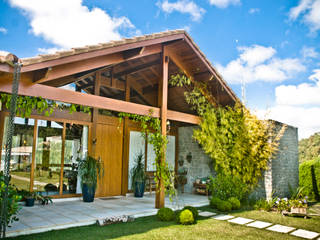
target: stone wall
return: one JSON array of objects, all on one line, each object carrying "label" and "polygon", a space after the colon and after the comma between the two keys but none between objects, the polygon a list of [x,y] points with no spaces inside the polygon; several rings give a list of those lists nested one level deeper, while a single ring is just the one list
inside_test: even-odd
[{"label": "stone wall", "polygon": [[[187,183],[184,187],[184,191],[190,193],[193,191],[193,184],[197,178],[201,177],[199,178],[206,177],[212,175],[212,171],[209,166],[210,159],[204,152],[197,142],[192,138],[193,132],[194,127],[180,127],[178,130],[179,152],[179,156],[178,161],[183,160],[183,166],[178,166],[178,171],[183,169],[187,170]],[[186,156],[191,152],[192,159],[190,163],[188,161]]]},{"label": "stone wall", "polygon": [[[275,196],[286,197],[290,194],[289,187],[289,183],[292,188],[297,188],[299,184],[299,173],[298,150],[298,135],[297,128],[288,125],[281,139],[278,152],[274,158],[269,164],[269,170],[265,172],[264,177],[260,182],[258,188],[253,192],[252,196],[256,198],[270,198],[273,192]],[[178,132],[179,134],[179,160],[183,159],[184,163],[183,167],[188,171],[187,176],[187,183],[185,186],[185,192],[192,192],[195,179],[209,176],[214,174],[214,171],[209,167],[210,159],[203,151],[196,141],[192,137],[194,127],[180,127]],[[188,164],[187,156],[191,151],[192,161]],[[281,128],[283,124],[279,122],[276,122],[277,129]]]}]

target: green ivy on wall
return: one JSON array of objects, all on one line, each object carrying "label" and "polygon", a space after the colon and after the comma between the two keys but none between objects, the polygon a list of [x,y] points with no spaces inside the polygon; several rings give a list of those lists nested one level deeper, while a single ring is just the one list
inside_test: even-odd
[{"label": "green ivy on wall", "polygon": [[185,92],[186,101],[197,111],[201,119],[200,127],[194,130],[193,138],[200,144],[203,149],[211,158],[216,171],[221,174],[239,177],[243,182],[252,188],[258,183],[259,178],[261,178],[264,170],[268,168],[268,162],[274,155],[278,149],[279,141],[285,130],[285,126],[281,130],[277,132],[273,122],[269,121],[260,120],[254,115],[242,104],[238,102],[233,106],[224,107],[220,106],[215,107],[209,102],[208,97],[204,95],[206,85],[203,83],[192,84],[191,80],[183,75],[178,74],[170,77],[169,84],[173,86],[187,86],[189,91]]},{"label": "green ivy on wall", "polygon": [[[37,111],[38,115],[44,113],[45,116],[51,116],[55,109],[64,110],[68,110],[70,114],[77,111],[78,107],[82,112],[91,114],[90,107],[83,106],[75,104],[71,104],[59,103],[55,101],[43,99],[42,97],[19,96],[18,95],[17,104],[16,116],[18,116],[24,118],[29,118],[32,113],[32,111]],[[7,109],[9,109],[11,100],[11,94],[7,94],[3,93],[0,95],[1,97],[1,103],[5,105]]]},{"label": "green ivy on wall", "polygon": [[153,149],[155,153],[155,162],[156,168],[155,177],[155,181],[158,189],[159,184],[161,178],[164,185],[166,195],[167,193],[171,201],[176,194],[176,191],[174,185],[174,181],[175,177],[173,172],[170,169],[170,167],[166,161],[161,161],[165,156],[166,149],[168,141],[166,136],[163,136],[161,132],[161,122],[159,118],[153,118],[151,109],[149,115],[145,116],[141,115],[125,113],[119,113],[120,124],[123,118],[127,117],[133,121],[139,123],[141,128],[141,133],[144,138],[148,143],[153,145]]}]

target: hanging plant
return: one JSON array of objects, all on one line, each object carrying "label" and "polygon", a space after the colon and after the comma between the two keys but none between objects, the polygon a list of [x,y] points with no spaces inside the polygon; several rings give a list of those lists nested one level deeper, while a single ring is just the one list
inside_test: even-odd
[{"label": "hanging plant", "polygon": [[[70,114],[77,111],[78,107],[83,113],[91,113],[90,107],[83,106],[75,104],[67,104],[58,102],[51,100],[44,99],[41,97],[18,96],[17,102],[16,115],[23,118],[29,118],[33,111],[37,111],[38,115],[43,113],[47,117],[53,114],[54,110],[58,109],[59,110],[68,110]],[[8,109],[10,108],[11,99],[12,95],[3,93],[0,96],[1,103]]]}]

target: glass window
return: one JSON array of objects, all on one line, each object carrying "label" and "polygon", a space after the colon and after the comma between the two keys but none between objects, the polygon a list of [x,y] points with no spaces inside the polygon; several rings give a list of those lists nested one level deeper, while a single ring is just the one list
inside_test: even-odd
[{"label": "glass window", "polygon": [[[34,189],[37,191],[41,191],[45,195],[55,195],[59,194],[59,189],[61,165],[62,139],[63,127],[63,123],[59,122],[43,120],[38,120],[38,133],[36,147],[36,155],[34,179]],[[67,186],[63,184],[63,189],[66,190]]]},{"label": "glass window", "polygon": [[130,135],[129,152],[129,159],[128,185],[128,189],[132,189],[131,174],[131,170],[133,167],[135,163],[135,159],[140,152],[143,151],[141,152],[145,153],[145,140],[139,131],[130,131]]},{"label": "glass window", "polygon": [[88,150],[88,126],[84,126],[76,124],[71,124],[67,123],[66,126],[65,150],[64,158],[64,168],[63,183],[67,186],[63,193],[64,194],[70,194],[81,193],[80,180],[78,176],[78,160],[86,157]]},{"label": "glass window", "polygon": [[[166,160],[171,170],[174,170],[175,162],[175,136],[168,135],[167,138],[168,140],[166,152]],[[147,150],[147,171],[156,171],[155,160],[155,153],[153,149],[153,145],[148,143]]]},{"label": "glass window", "polygon": [[[16,117],[14,121],[15,129],[12,140],[11,163],[11,183],[15,185],[18,189],[30,191],[30,176],[32,160],[33,133],[34,125],[34,119],[20,118]],[[9,118],[6,116],[5,121],[3,139],[1,159],[1,171],[3,170],[4,166],[5,152],[6,148],[7,126]]]}]

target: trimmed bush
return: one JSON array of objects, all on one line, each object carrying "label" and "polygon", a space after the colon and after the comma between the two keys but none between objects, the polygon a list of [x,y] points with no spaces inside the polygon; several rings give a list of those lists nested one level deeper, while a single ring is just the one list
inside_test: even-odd
[{"label": "trimmed bush", "polygon": [[189,206],[185,206],[182,210],[182,211],[188,209],[186,210],[190,210],[192,212],[194,219],[194,220],[198,219],[198,211],[195,207]]},{"label": "trimmed bush", "polygon": [[193,215],[193,214],[190,210],[186,209],[186,210],[181,211],[179,218],[180,221],[179,222],[184,225],[186,225],[193,224],[195,221]]},{"label": "trimmed bush", "polygon": [[[320,189],[320,158],[318,158],[313,160],[304,162],[305,163],[300,164],[299,169],[299,182],[301,187],[303,187],[302,193],[307,196],[311,199],[316,199],[318,196],[317,195]],[[312,167],[313,165],[313,169],[312,171]]]},{"label": "trimmed bush", "polygon": [[228,199],[228,202],[231,203],[233,211],[234,210],[240,209],[241,205],[240,201],[236,198],[234,197],[232,197]]},{"label": "trimmed bush", "polygon": [[164,208],[159,209],[157,213],[157,218],[162,221],[169,221],[173,220],[175,215],[173,210],[169,208],[164,207]]},{"label": "trimmed bush", "polygon": [[230,212],[232,210],[232,206],[230,202],[226,201],[221,201],[218,205],[218,210],[222,212]]},{"label": "trimmed bush", "polygon": [[212,197],[210,200],[210,207],[216,209],[218,208],[218,206],[222,200],[217,197]]}]

